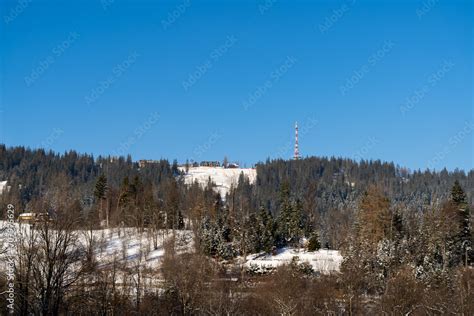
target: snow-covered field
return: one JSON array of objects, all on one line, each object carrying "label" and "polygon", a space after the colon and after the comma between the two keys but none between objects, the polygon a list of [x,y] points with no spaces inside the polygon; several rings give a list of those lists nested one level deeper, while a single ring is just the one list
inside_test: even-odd
[{"label": "snow-covered field", "polygon": [[[256,169],[248,168],[234,168],[212,167],[190,167],[188,173],[185,174],[185,183],[190,184],[196,181],[202,186],[206,186],[210,177],[212,181],[216,184],[217,188],[216,188],[222,197],[225,197],[225,194],[229,191],[232,184],[235,186],[237,185],[240,174],[242,173],[248,178],[251,183],[254,183],[256,178]],[[185,172],[185,167],[180,167],[181,171]]]},{"label": "snow-covered field", "polygon": [[249,255],[245,263],[246,268],[255,272],[261,273],[270,271],[282,265],[291,263],[291,262],[294,257],[298,257],[300,263],[306,262],[310,264],[315,272],[326,274],[339,271],[342,260],[343,259],[338,250],[328,250],[324,249],[313,252],[309,252],[302,249],[300,250],[292,248],[283,248],[278,250],[276,255],[264,254],[266,253]]},{"label": "snow-covered field", "polygon": [[[114,228],[108,229],[92,230],[95,247],[95,255],[99,268],[105,267],[114,261],[131,266],[139,265],[143,268],[155,270],[160,267],[163,258],[165,241],[173,236],[172,230],[160,230],[154,237],[146,231],[140,232],[134,228]],[[274,255],[264,253],[248,255],[244,261],[242,257],[236,262],[243,263],[248,270],[259,273],[272,271],[279,266],[290,263],[294,257],[298,257],[300,263],[306,262],[310,264],[315,272],[328,273],[339,271],[342,258],[338,250],[321,250],[313,252],[309,252],[303,249],[282,248]],[[194,244],[192,231],[186,230],[175,230],[176,248],[178,252],[193,251]],[[78,245],[86,248],[91,232],[86,230],[77,230]],[[0,247],[4,249],[7,236],[7,221],[0,221]],[[28,224],[22,224],[14,223],[16,234],[29,234],[33,232]],[[0,260],[4,261],[4,255],[0,255]],[[154,238],[158,247],[154,248]],[[5,268],[1,265],[0,269]]]},{"label": "snow-covered field", "polygon": [[[157,245],[156,250],[153,243],[153,237],[146,232],[140,233],[135,228],[126,228],[122,230],[118,229],[106,229],[95,231],[94,236],[98,241],[98,248],[96,251],[96,258],[100,265],[106,265],[112,262],[114,257],[123,262],[125,261],[135,263],[139,262],[143,267],[153,269],[159,268],[164,254],[164,245],[165,241],[173,236],[171,230],[162,230],[158,233],[157,240]],[[176,243],[178,251],[190,251],[193,246],[193,239],[191,231],[182,230],[180,231],[175,231]],[[81,232],[82,237],[81,242],[85,243],[88,232]]]},{"label": "snow-covered field", "polygon": [[[109,229],[92,230],[92,234],[95,247],[95,257],[100,268],[112,263],[114,259],[121,263],[134,264],[138,263],[145,268],[149,268],[154,269],[160,266],[164,253],[164,242],[173,236],[172,230],[159,230],[155,237],[145,231],[141,232],[134,228],[113,228]],[[188,251],[192,250],[193,244],[193,235],[191,231],[187,230],[180,230],[175,232],[176,247],[178,252]],[[91,232],[86,230],[79,230],[75,232],[78,239],[78,247],[82,246],[86,247],[91,236]],[[30,230],[29,224],[21,224],[15,223],[14,226],[16,235],[21,234],[28,235],[36,230]],[[5,244],[7,221],[0,221],[0,244],[3,248]],[[157,248],[154,247],[154,238],[156,238]],[[20,240],[20,238],[14,238],[14,240]]]}]

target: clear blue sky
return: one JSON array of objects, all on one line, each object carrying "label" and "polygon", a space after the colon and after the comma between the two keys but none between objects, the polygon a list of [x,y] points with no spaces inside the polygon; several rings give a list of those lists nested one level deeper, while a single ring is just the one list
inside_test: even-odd
[{"label": "clear blue sky", "polygon": [[9,145],[41,146],[61,152],[71,149],[96,154],[130,153],[135,160],[165,158],[183,161],[187,158],[220,160],[224,157],[250,165],[268,158],[291,157],[294,121],[300,122],[300,151],[303,156],[337,156],[391,161],[410,168],[473,168],[474,147],[473,86],[473,8],[472,1],[204,1],[134,1],[114,0],[74,1],[1,1],[1,71],[0,142]]}]

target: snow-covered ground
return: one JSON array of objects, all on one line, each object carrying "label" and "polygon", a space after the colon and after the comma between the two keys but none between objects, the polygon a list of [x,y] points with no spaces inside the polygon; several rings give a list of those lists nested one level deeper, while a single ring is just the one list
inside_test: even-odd
[{"label": "snow-covered ground", "polygon": [[247,256],[245,264],[244,264],[246,268],[255,272],[261,273],[270,271],[282,265],[291,263],[291,262],[294,257],[298,257],[300,263],[306,262],[310,264],[315,272],[326,274],[339,271],[342,260],[343,259],[338,250],[328,250],[324,249],[313,252],[309,252],[302,249],[300,250],[292,248],[283,248],[278,250],[276,255],[261,253],[263,254],[255,254]]},{"label": "snow-covered ground", "polygon": [[[164,254],[164,242],[173,236],[172,230],[161,230],[156,234],[157,248],[154,247],[154,237],[146,231],[140,232],[134,228],[114,228],[108,229],[93,230],[92,234],[95,246],[95,256],[99,267],[103,267],[113,262],[114,258],[119,262],[126,263],[132,265],[138,263],[145,268],[159,268]],[[175,233],[176,247],[178,252],[188,251],[192,250],[193,244],[193,236],[192,231],[186,230],[177,230]],[[36,230],[31,230],[29,224],[22,224],[14,223],[15,235],[22,234],[27,236]],[[86,246],[90,237],[91,232],[86,230],[75,231],[80,244],[77,246]],[[6,221],[0,221],[0,246],[5,247],[7,235],[6,229],[8,225]],[[20,240],[20,238],[14,238],[14,240]],[[0,254],[0,260],[4,258]]]},{"label": "snow-covered ground", "polygon": [[[113,262],[115,256],[118,261],[136,263],[139,261],[142,266],[146,268],[156,269],[160,266],[164,253],[164,244],[166,240],[172,237],[172,230],[162,230],[158,232],[157,241],[157,248],[155,249],[153,242],[153,237],[146,232],[140,233],[135,228],[115,229],[106,229],[94,231],[93,235],[98,241],[98,248],[96,251],[96,259],[100,265],[106,265]],[[188,251],[192,249],[193,243],[192,231],[181,230],[175,232],[177,251]],[[82,234],[81,242],[85,244],[88,232],[84,231],[80,233]]]},{"label": "snow-covered ground", "polygon": [[[248,178],[251,183],[254,183],[256,178],[256,169],[248,168],[234,168],[212,167],[206,167],[200,166],[198,167],[190,167],[188,173],[185,174],[185,183],[190,184],[196,181],[202,186],[206,186],[210,177],[212,181],[216,184],[216,188],[222,197],[225,197],[226,193],[229,192],[232,183],[235,187],[237,185],[240,174],[242,173]],[[185,167],[180,167],[181,171],[185,172]]]},{"label": "snow-covered ground", "polygon": [[[172,230],[160,230],[157,235],[153,236],[146,231],[140,232],[134,228],[114,228],[108,229],[92,230],[95,246],[95,255],[99,268],[106,267],[115,260],[121,263],[125,263],[131,267],[138,265],[156,271],[161,265],[164,253],[164,242],[173,236]],[[274,255],[264,253],[248,255],[244,261],[242,256],[237,260],[237,264],[243,264],[249,270],[260,273],[272,271],[279,266],[290,263],[294,257],[298,257],[300,263],[307,262],[312,266],[314,271],[324,274],[339,271],[342,258],[338,250],[321,250],[313,252],[309,252],[303,249],[282,248]],[[186,230],[175,230],[177,252],[184,252],[193,251],[194,244],[192,231]],[[8,225],[6,221],[0,221],[0,242],[1,250],[5,249],[6,240],[9,236],[6,229]],[[79,229],[76,233],[79,242],[78,246],[86,247],[90,236],[90,231]],[[14,223],[15,233],[28,235],[33,232],[28,224],[22,224]],[[5,261],[4,254],[0,254],[0,260]],[[154,247],[154,236],[157,242],[157,248]],[[14,238],[15,241],[21,238]],[[0,269],[5,268],[0,265]]]},{"label": "snow-covered ground", "polygon": [[0,181],[0,193],[1,195],[4,189],[5,189],[7,185],[7,181]]}]

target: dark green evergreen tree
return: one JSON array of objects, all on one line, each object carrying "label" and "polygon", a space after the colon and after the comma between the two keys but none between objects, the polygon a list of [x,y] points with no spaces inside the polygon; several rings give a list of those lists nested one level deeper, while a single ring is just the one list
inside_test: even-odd
[{"label": "dark green evergreen tree", "polygon": [[319,240],[319,236],[315,231],[311,236],[308,241],[308,246],[307,244],[308,251],[316,251],[320,249],[321,247],[320,241]]},{"label": "dark green evergreen tree", "polygon": [[173,160],[172,168],[172,172],[174,176],[180,175],[179,174],[178,163],[176,159]]},{"label": "dark green evergreen tree", "polygon": [[303,236],[303,231],[305,226],[303,206],[300,200],[298,199],[292,203],[289,226],[289,232],[290,238],[293,243],[298,243]]},{"label": "dark green evergreen tree", "polygon": [[123,178],[122,183],[120,188],[119,199],[119,203],[118,201],[119,206],[123,206],[127,204],[128,203],[130,194],[129,193],[130,187],[129,189],[130,183],[129,185],[129,180],[128,176],[127,176]]},{"label": "dark green evergreen tree", "polygon": [[96,199],[99,204],[99,223],[102,221],[103,217],[103,203],[105,199],[107,191],[107,179],[104,174],[101,174],[98,179],[96,183],[94,191],[94,195]]},{"label": "dark green evergreen tree", "polygon": [[451,200],[454,204],[457,209],[458,214],[459,226],[459,231],[455,239],[455,253],[459,253],[459,257],[461,258],[461,264],[468,264],[471,260],[472,254],[472,245],[470,225],[470,211],[467,202],[467,197],[464,191],[458,181],[456,180],[452,188],[451,193]]},{"label": "dark green evergreen tree", "polygon": [[258,229],[259,249],[256,251],[260,251],[262,250],[266,252],[270,252],[274,246],[275,242],[274,233],[274,221],[272,216],[270,212],[263,207],[261,207],[259,212],[258,221]]},{"label": "dark green evergreen tree", "polygon": [[277,239],[278,246],[282,246],[288,243],[291,239],[291,226],[292,213],[291,196],[289,183],[286,181],[281,184],[279,198],[280,207],[277,222],[278,231],[277,232]]},{"label": "dark green evergreen tree", "polygon": [[302,236],[303,237],[305,224],[303,206],[300,200],[292,200],[289,184],[285,182],[281,185],[280,196],[280,212],[277,219],[278,233],[278,245],[281,246],[287,244],[297,244]]},{"label": "dark green evergreen tree", "polygon": [[180,226],[179,222],[180,202],[180,195],[178,183],[173,177],[168,184],[164,197],[166,213],[166,217],[167,227],[172,229],[176,229]]},{"label": "dark green evergreen tree", "polygon": [[97,181],[95,186],[94,195],[98,201],[99,200],[104,199],[107,191],[107,179],[104,174],[101,174],[97,180]]},{"label": "dark green evergreen tree", "polygon": [[199,245],[202,252],[207,255],[211,256],[215,256],[217,252],[218,245],[218,241],[216,229],[216,225],[214,224],[209,216],[205,216],[201,221],[200,226],[198,231],[198,235]]},{"label": "dark green evergreen tree", "polygon": [[451,200],[457,205],[461,207],[465,207],[467,204],[467,198],[466,194],[460,184],[459,181],[456,180],[451,190]]}]

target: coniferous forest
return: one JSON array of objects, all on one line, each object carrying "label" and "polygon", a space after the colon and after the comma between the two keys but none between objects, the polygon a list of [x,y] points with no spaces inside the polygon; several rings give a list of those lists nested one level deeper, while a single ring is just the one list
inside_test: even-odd
[{"label": "coniferous forest", "polygon": [[[269,160],[256,164],[257,177],[254,184],[242,174],[226,196],[219,196],[211,179],[206,186],[185,183],[177,161],[160,160],[142,167],[130,157],[97,157],[72,151],[61,154],[49,151],[0,145],[0,180],[9,183],[0,196],[0,207],[5,211],[10,203],[17,212],[48,213],[51,219],[30,229],[36,233],[23,235],[14,245],[15,310],[18,315],[100,315],[356,315],[377,314],[402,315],[474,314],[474,262],[472,218],[474,195],[474,171],[449,171],[411,170],[386,162],[314,157],[297,160]],[[259,253],[275,253],[286,247],[316,251],[320,249],[339,250],[343,258],[339,271],[327,274],[316,271],[296,258],[291,263],[263,273],[244,267],[240,260],[245,255]],[[149,247],[165,251],[159,268],[148,268],[115,258],[106,266],[97,259],[108,250],[101,245],[109,236],[94,237],[104,226],[122,235],[131,230],[152,241]],[[5,289],[8,276],[2,272],[0,284]],[[181,238],[186,231],[191,232],[192,241]],[[159,244],[160,234],[169,236],[163,244]],[[2,300],[2,313],[7,310],[8,301]],[[183,251],[183,243],[191,245],[192,251]],[[87,240],[79,247],[78,239]]]}]

